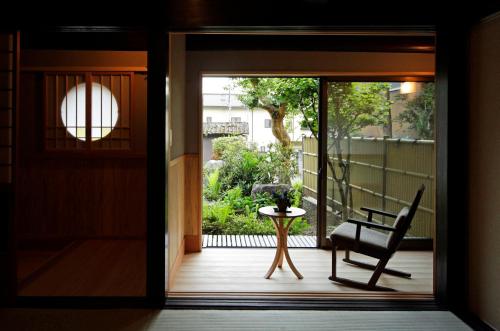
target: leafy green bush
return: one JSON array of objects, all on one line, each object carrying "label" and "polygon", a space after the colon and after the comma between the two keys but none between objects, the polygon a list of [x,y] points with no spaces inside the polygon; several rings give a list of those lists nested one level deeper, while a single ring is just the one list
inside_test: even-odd
[{"label": "leafy green bush", "polygon": [[249,150],[247,149],[235,152],[225,152],[223,158],[224,164],[220,169],[220,176],[222,188],[225,191],[229,190],[235,187],[241,187],[244,195],[250,195],[252,187],[254,183],[270,183],[271,181],[269,175],[260,171],[259,168],[264,161],[262,156],[258,154],[256,150]]},{"label": "leafy green bush", "polygon": [[[261,219],[258,215],[259,206],[274,205],[273,198],[267,193],[259,193],[254,197],[250,197],[251,189],[255,183],[267,184],[272,183],[288,183],[297,171],[297,160],[291,148],[284,148],[279,144],[270,144],[268,153],[259,153],[253,146],[248,146],[242,137],[222,137],[213,140],[214,158],[223,160],[224,164],[219,169],[204,172],[205,184],[203,192],[205,199],[210,202],[203,205],[203,234],[217,234],[274,235],[275,231],[271,220],[267,218]],[[309,226],[306,220],[300,218],[295,220],[289,231],[290,234],[300,234],[307,230]],[[291,197],[292,205],[297,207],[301,205],[302,193],[302,183],[294,184]]]},{"label": "leafy green bush", "polygon": [[222,188],[221,182],[219,180],[220,175],[220,171],[216,168],[215,170],[209,173],[205,173],[207,180],[206,184],[203,190],[203,194],[206,199],[209,200],[218,200],[220,197],[222,192],[221,188]]},{"label": "leafy green bush", "polygon": [[[288,147],[284,147],[280,144],[272,144],[268,145],[269,152],[263,153],[259,153],[254,146],[248,146],[243,138],[239,136],[232,136],[213,139],[213,158],[223,160],[224,164],[220,169],[218,176],[220,183],[220,194],[238,186],[243,189],[243,195],[249,196],[252,188],[255,183],[267,184],[274,183],[290,183],[290,179],[297,174],[297,159],[292,149]],[[205,198],[211,200],[215,200],[210,194],[218,191],[209,189]],[[210,178],[207,177],[207,181],[210,185]],[[210,173],[206,173],[205,176],[210,176]]]},{"label": "leafy green bush", "polygon": [[[222,202],[210,205],[206,204],[203,210],[203,234],[221,235],[225,234],[236,235],[274,235],[275,231],[272,222],[269,218],[259,219],[256,212],[253,212],[247,207],[244,212],[236,214],[227,203]],[[295,235],[304,233],[310,226],[305,219],[297,218],[289,229],[289,234]]]},{"label": "leafy green bush", "polygon": [[212,159],[217,160],[223,159],[225,154],[231,154],[236,153],[239,151],[247,149],[247,144],[244,138],[240,136],[228,136],[226,137],[221,137],[213,139],[212,144]]},{"label": "leafy green bush", "polygon": [[259,207],[273,204],[271,196],[267,193],[258,193],[254,199],[250,196],[243,196],[241,187],[236,187],[229,190],[225,193],[223,200],[230,205],[237,212],[241,213],[246,211],[247,209],[251,212],[257,212]]},{"label": "leafy green bush", "polygon": [[291,195],[292,193],[292,199],[291,197],[293,207],[302,207],[303,185],[301,181],[298,182],[295,182],[292,186]]},{"label": "leafy green bush", "polygon": [[268,151],[263,156],[263,161],[260,165],[260,171],[266,174],[270,181],[270,183],[280,183],[289,184],[291,180],[298,172],[298,168],[297,157],[292,148],[282,146],[284,145],[278,143],[278,144],[268,144]]},{"label": "leafy green bush", "polygon": [[210,205],[206,203],[203,205],[202,218],[202,233],[211,234],[220,234],[224,233],[228,226],[234,216],[234,211],[230,205],[223,201],[218,201]]}]

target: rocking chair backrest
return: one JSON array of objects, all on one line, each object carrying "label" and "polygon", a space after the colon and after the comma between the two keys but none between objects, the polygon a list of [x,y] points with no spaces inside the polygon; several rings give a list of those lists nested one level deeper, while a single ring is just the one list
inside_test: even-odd
[{"label": "rocking chair backrest", "polygon": [[422,196],[425,189],[425,185],[421,185],[420,189],[417,192],[412,204],[410,208],[406,207],[402,208],[397,217],[393,225],[396,229],[396,231],[390,233],[387,240],[387,246],[390,252],[392,253],[396,251],[409,228],[412,220],[417,210],[420,201]]}]

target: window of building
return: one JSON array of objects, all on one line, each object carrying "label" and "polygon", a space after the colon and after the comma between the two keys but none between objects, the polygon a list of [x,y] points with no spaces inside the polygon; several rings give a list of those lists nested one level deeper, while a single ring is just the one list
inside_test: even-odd
[{"label": "window of building", "polygon": [[266,128],[271,128],[271,120],[269,119],[265,119],[264,126]]},{"label": "window of building", "polygon": [[124,73],[114,73],[110,74],[92,73],[71,74],[46,74],[45,79],[45,114],[46,118],[45,137],[45,143],[46,149],[52,150],[125,149],[130,149],[130,127],[132,74]]},{"label": "window of building", "polygon": [[241,122],[241,117],[231,117],[231,122]]}]

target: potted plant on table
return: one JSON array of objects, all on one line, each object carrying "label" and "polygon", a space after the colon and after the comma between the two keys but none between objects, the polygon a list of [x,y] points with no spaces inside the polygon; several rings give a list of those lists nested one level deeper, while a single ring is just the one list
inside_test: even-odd
[{"label": "potted plant on table", "polygon": [[272,196],[273,197],[273,201],[276,203],[277,207],[275,210],[277,212],[290,212],[286,210],[288,209],[286,208],[291,207],[291,200],[289,196],[290,191],[287,190],[283,191],[274,192]]}]

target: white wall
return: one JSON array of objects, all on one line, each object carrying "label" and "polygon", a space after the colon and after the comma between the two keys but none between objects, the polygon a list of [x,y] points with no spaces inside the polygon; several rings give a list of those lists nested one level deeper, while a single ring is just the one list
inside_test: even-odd
[{"label": "white wall", "polygon": [[[246,137],[248,142],[256,144],[258,150],[262,146],[266,147],[268,144],[277,142],[277,141],[272,132],[272,128],[265,128],[265,120],[271,118],[268,112],[262,109],[254,109],[254,110],[238,108],[229,110],[226,108],[219,108],[212,107],[203,109],[203,123],[207,122],[207,117],[211,117],[213,122],[231,122],[231,117],[237,117],[241,118],[241,122],[246,122],[249,126],[249,132]],[[303,132],[305,131],[301,130],[300,123],[302,116],[296,116],[293,120],[293,129],[288,131],[290,138],[294,141],[301,141]]]}]

